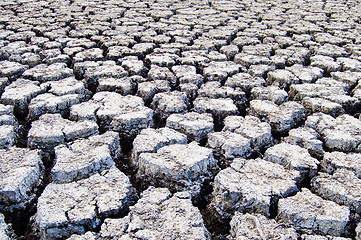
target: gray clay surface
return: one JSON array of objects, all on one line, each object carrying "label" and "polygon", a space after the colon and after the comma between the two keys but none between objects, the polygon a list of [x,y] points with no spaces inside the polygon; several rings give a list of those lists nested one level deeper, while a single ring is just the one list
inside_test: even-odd
[{"label": "gray clay surface", "polygon": [[74,240],[137,239],[207,239],[211,240],[282,239],[324,240],[361,239],[361,201],[360,197],[361,159],[361,2],[357,0],[290,1],[210,0],[45,0],[41,1],[7,0],[0,2],[0,239],[70,239]]}]

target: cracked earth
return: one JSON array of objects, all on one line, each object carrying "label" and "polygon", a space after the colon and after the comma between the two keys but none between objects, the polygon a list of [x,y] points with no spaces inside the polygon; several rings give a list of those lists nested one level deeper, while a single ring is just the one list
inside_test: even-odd
[{"label": "cracked earth", "polygon": [[63,0],[3,0],[0,6],[0,239],[60,239],[83,240],[126,239],[279,239],[326,240],[361,239],[361,2],[357,0],[288,1],[234,0],[141,0]]}]

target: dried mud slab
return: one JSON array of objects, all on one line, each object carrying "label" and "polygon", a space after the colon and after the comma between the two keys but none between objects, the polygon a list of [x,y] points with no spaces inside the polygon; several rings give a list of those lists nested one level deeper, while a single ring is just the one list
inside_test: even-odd
[{"label": "dried mud slab", "polygon": [[75,122],[62,118],[60,114],[44,114],[37,120],[33,122],[28,134],[28,146],[32,149],[38,148],[43,149],[50,149],[58,145],[66,142],[75,140],[80,138],[98,134],[98,126],[96,122],[87,120]]},{"label": "dried mud slab", "polygon": [[68,66],[64,63],[55,63],[50,65],[44,64],[40,64],[33,67],[25,71],[22,75],[25,78],[41,82],[52,81],[54,81],[69,77],[74,76],[73,70],[67,67]]},{"label": "dried mud slab", "polygon": [[355,173],[349,170],[345,169],[338,169],[331,175],[324,173],[320,173],[312,179],[311,184],[312,190],[320,196],[324,198],[332,201],[341,205],[347,206],[353,211],[359,213],[361,210],[361,201],[359,194],[359,190],[361,187],[361,180],[357,177]]},{"label": "dried mud slab", "polygon": [[71,182],[86,178],[96,173],[110,168],[115,165],[114,159],[115,160],[120,157],[121,152],[118,133],[109,131],[101,135],[92,136],[87,139],[78,139],[66,145],[60,145],[55,148],[55,164],[51,170],[51,174],[52,182],[57,183],[64,183]]},{"label": "dried mud slab", "polygon": [[15,235],[10,225],[6,224],[5,220],[4,219],[4,215],[2,214],[0,214],[0,238],[4,240],[10,240],[15,238]]},{"label": "dried mud slab", "polygon": [[323,142],[319,139],[321,138],[319,134],[314,130],[310,128],[304,127],[299,127],[301,128],[291,129],[289,132],[289,136],[284,139],[285,142],[288,143],[297,145],[303,148],[307,149],[311,156],[312,156],[318,159],[322,159],[325,153],[323,149]]},{"label": "dried mud slab", "polygon": [[347,114],[342,115],[336,118],[325,114],[315,114],[308,117],[305,125],[314,129],[321,135],[323,141],[326,148],[332,151],[351,152],[361,152],[361,120],[355,118]]},{"label": "dried mud slab", "polygon": [[214,119],[214,122],[219,122],[223,121],[224,118],[231,115],[238,115],[239,112],[238,109],[234,103],[232,99],[226,98],[215,99],[203,97],[197,97],[193,103],[194,105],[193,111],[200,113],[211,113]]},{"label": "dried mud slab", "polygon": [[185,114],[172,114],[167,118],[166,122],[166,126],[187,135],[188,139],[192,141],[202,142],[206,139],[208,134],[214,132],[214,127],[212,115],[207,113],[202,113],[190,112]]},{"label": "dried mud slab", "polygon": [[0,126],[0,148],[4,149],[11,147],[15,145],[16,138],[16,134],[13,126],[9,125],[4,125]]},{"label": "dried mud slab", "polygon": [[[358,98],[350,96],[348,92],[351,86],[356,83],[348,82],[343,78],[354,78],[351,76],[337,76],[336,74],[335,78],[322,78],[313,83],[296,84],[291,86],[289,94],[291,99],[296,100],[301,100],[302,105],[306,108],[306,111],[310,114],[320,112],[336,117],[343,114],[347,112],[354,112],[359,104]],[[357,81],[357,79],[353,81]]]},{"label": "dried mud slab", "polygon": [[256,100],[268,100],[278,105],[279,105],[288,100],[288,93],[284,90],[276,86],[272,85],[266,87],[260,86],[262,87],[256,87],[252,88],[251,93],[251,99]]},{"label": "dried mud slab", "polygon": [[31,99],[44,92],[46,90],[40,86],[38,82],[28,80],[24,79],[17,79],[17,80],[9,85],[10,86],[5,87],[4,92],[1,96],[1,103],[8,105],[13,105],[14,109],[14,113],[22,117],[26,117],[28,109],[27,108],[31,100]]},{"label": "dried mud slab", "polygon": [[301,122],[305,120],[305,111],[304,107],[300,104],[294,101],[286,102],[278,106],[272,102],[267,100],[252,100],[250,103],[250,110],[251,114],[256,116],[267,121],[272,127],[272,131],[276,133],[283,134],[287,133],[290,129],[294,128],[301,124]]},{"label": "dried mud slab", "polygon": [[0,104],[0,149],[6,149],[10,147],[14,146],[17,140],[17,134],[19,126],[18,122],[15,117],[13,113],[13,106]]},{"label": "dried mud slab", "polygon": [[[193,206],[189,194],[184,192],[170,194],[169,190],[162,188],[150,188],[142,193],[140,200],[132,207],[131,207],[129,215],[119,221],[115,220],[110,219],[103,224],[100,232],[101,236],[108,237],[114,234],[112,227],[119,226],[119,222],[125,223],[128,227],[124,234],[125,236],[142,238],[147,237],[162,238],[167,239],[172,238],[195,239],[210,239],[210,235],[204,224],[202,217],[198,209]],[[151,210],[148,213],[144,212],[145,209]],[[120,232],[115,232],[119,236]]]},{"label": "dried mud slab", "polygon": [[158,188],[150,187],[142,193],[140,199],[135,205],[131,207],[128,215],[122,218],[114,219],[108,218],[102,223],[100,233],[88,232],[84,235],[74,235],[69,238],[74,240],[85,239],[92,239],[96,240],[105,239],[131,239],[135,238],[142,239],[146,238],[157,239],[194,239],[207,240],[211,239],[210,234],[206,228],[199,210],[193,206],[191,201],[190,196],[187,192],[180,192],[173,194],[166,188]]},{"label": "dried mud slab", "polygon": [[171,114],[178,113],[187,113],[190,106],[189,105],[189,101],[186,94],[182,92],[176,91],[172,91],[174,92],[169,92],[159,93],[155,94],[151,106],[153,110],[154,108],[154,117],[156,121],[157,121],[160,126],[164,125],[166,120]]},{"label": "dried mud slab", "polygon": [[277,70],[269,72],[268,71],[266,82],[268,83],[266,84],[277,86],[282,89],[289,88],[289,86],[295,84],[299,83],[300,80],[291,72],[287,70],[281,69],[277,69]]},{"label": "dried mud slab", "polygon": [[206,97],[214,99],[220,99],[224,98],[224,99],[228,98],[232,99],[237,108],[240,109],[244,110],[246,102],[247,102],[246,95],[240,88],[233,88],[225,86],[221,86],[221,83],[220,83],[216,81],[209,81],[204,84],[198,89],[197,94],[200,97]]},{"label": "dried mud slab", "polygon": [[321,165],[322,167],[327,173],[332,174],[335,170],[340,169],[345,169],[353,171],[359,179],[361,176],[361,171],[360,167],[361,159],[361,154],[359,153],[351,153],[345,154],[347,153],[339,152],[336,151],[331,153],[327,152],[325,153],[324,157],[321,161]]},{"label": "dried mud slab", "polygon": [[57,81],[50,81],[42,84],[47,90],[48,93],[52,93],[56,96],[62,96],[70,94],[76,94],[78,95],[80,100],[86,100],[90,97],[90,92],[86,87],[84,82],[76,79],[75,77],[67,77],[69,78],[64,78]]},{"label": "dried mud slab", "polygon": [[299,145],[294,145],[286,143],[281,143],[267,149],[264,156],[265,160],[283,165],[286,169],[293,169],[299,171],[301,175],[302,180],[306,180],[316,175],[318,171],[318,166],[319,162],[316,158],[311,157],[307,150],[298,146]]},{"label": "dried mud slab", "polygon": [[1,68],[0,73],[0,77],[14,77],[14,75],[21,75],[24,71],[28,69],[28,66],[23,65],[19,63],[10,61],[1,61],[0,64]]},{"label": "dried mud slab", "polygon": [[174,144],[187,144],[187,138],[185,135],[167,127],[163,128],[156,129],[148,128],[141,131],[134,140],[133,143],[132,157],[131,162],[137,167],[139,163],[139,155],[143,153],[154,153],[158,151],[162,147]]},{"label": "dried mud slab", "polygon": [[44,172],[44,168],[41,157],[41,152],[38,150],[31,150],[22,148],[12,147],[5,150],[0,150],[0,171],[1,175],[0,186],[0,209],[8,211],[21,210],[28,206],[35,197],[36,197],[37,189],[42,183]]},{"label": "dried mud slab", "polygon": [[299,171],[291,170],[287,170],[281,165],[260,159],[253,160],[235,159],[230,167],[220,171],[216,176],[214,182],[214,190],[212,193],[211,207],[215,209],[221,217],[226,218],[231,216],[235,211],[252,213],[257,212],[269,217],[277,204],[279,198],[286,198],[298,191],[296,184],[300,177]]},{"label": "dried mud slab", "polygon": [[96,110],[91,106],[87,115],[93,114],[98,121],[101,128],[114,131],[119,132],[123,142],[131,140],[143,129],[153,126],[153,110],[144,106],[143,100],[139,97],[130,95],[126,96],[123,96],[117,93],[111,92],[100,92],[93,95],[94,104],[100,107]]},{"label": "dried mud slab", "polygon": [[52,113],[59,113],[65,116],[71,106],[75,105],[80,103],[80,100],[79,95],[75,94],[70,94],[61,96],[57,96],[50,93],[43,93],[45,94],[41,94],[36,97],[32,99],[28,107],[29,111],[29,113],[28,117],[31,119],[37,119],[42,115],[47,113],[51,114]]},{"label": "dried mud slab", "polygon": [[133,94],[136,90],[136,83],[133,79],[129,77],[119,78],[113,78],[106,77],[102,78],[98,78],[98,85],[96,90],[97,92],[106,91],[116,92],[121,94],[122,95],[128,95]]},{"label": "dried mud slab", "polygon": [[206,146],[214,150],[226,159],[233,159],[237,157],[241,157],[246,158],[250,156],[252,151],[251,144],[251,140],[239,134],[231,132],[226,131],[224,132],[216,132],[208,134],[208,140]]},{"label": "dried mud slab", "polygon": [[232,219],[230,223],[231,229],[230,239],[244,240],[249,239],[286,239],[295,240],[299,239],[299,236],[295,229],[286,227],[282,225],[280,226],[274,219],[269,219],[263,215],[259,214],[248,214],[250,213],[243,214],[240,212],[236,212]]},{"label": "dried mud slab", "polygon": [[189,191],[193,197],[198,197],[200,193],[202,185],[204,182],[211,179],[212,175],[218,168],[216,161],[213,156],[213,150],[199,146],[195,142],[188,144],[175,144],[162,147],[155,153],[143,153],[138,156],[138,170],[136,176],[144,182],[147,182],[156,186],[167,187],[175,191]]},{"label": "dried mud slab", "polygon": [[331,201],[325,200],[311,192],[310,190],[304,188],[294,196],[283,199],[280,199],[278,206],[278,211],[277,220],[292,226],[298,231],[309,234],[316,234],[329,235],[338,237],[344,235],[346,226],[350,220],[350,210],[348,207],[339,205]]},{"label": "dried mud slab", "polygon": [[251,147],[253,151],[258,151],[264,148],[268,148],[273,142],[273,139],[271,131],[271,127],[268,123],[264,122],[257,118],[252,116],[247,116],[243,117],[239,116],[228,116],[224,121],[224,127],[222,131],[226,132],[228,131],[236,133],[241,135],[246,138],[250,139]]},{"label": "dried mud slab", "polygon": [[37,207],[37,212],[35,216],[35,227],[39,233],[39,239],[46,239],[66,238],[75,233],[80,234],[85,233],[85,229],[95,229],[101,225],[101,219],[108,217],[115,216],[122,213],[124,214],[127,210],[134,197],[134,192],[128,178],[124,174],[114,167],[99,173],[93,175],[88,178],[74,182],[61,184],[51,183],[47,186],[38,200]]},{"label": "dried mud slab", "polygon": [[142,98],[144,102],[147,106],[152,102],[153,98],[156,94],[166,92],[170,92],[171,88],[169,82],[165,80],[156,80],[152,81],[142,82],[138,83],[138,87],[136,95]]},{"label": "dried mud slab", "polygon": [[[239,88],[243,90],[246,94],[249,94],[253,88],[257,87],[261,87],[265,85],[266,81],[262,78],[258,76],[252,76],[252,75],[248,73],[241,72],[237,74],[236,74],[231,77],[228,78],[225,82],[225,86],[226,86],[234,88]],[[256,66],[258,65],[254,65],[252,66]]]}]

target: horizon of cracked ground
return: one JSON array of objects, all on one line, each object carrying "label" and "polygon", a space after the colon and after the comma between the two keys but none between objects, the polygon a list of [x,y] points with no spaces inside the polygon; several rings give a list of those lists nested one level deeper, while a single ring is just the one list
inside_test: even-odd
[{"label": "horizon of cracked ground", "polygon": [[291,1],[235,0],[141,0],[63,0],[8,0],[0,2],[0,239],[239,239],[361,239],[361,30],[361,2],[354,0]]}]

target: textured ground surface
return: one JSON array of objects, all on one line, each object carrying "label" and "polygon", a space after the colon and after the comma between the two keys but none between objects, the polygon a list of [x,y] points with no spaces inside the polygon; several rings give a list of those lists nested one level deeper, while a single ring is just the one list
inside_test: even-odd
[{"label": "textured ground surface", "polygon": [[361,2],[357,0],[324,0],[320,1],[206,0],[62,0],[5,0],[0,2],[0,239],[7,239],[312,239],[361,239]]}]

